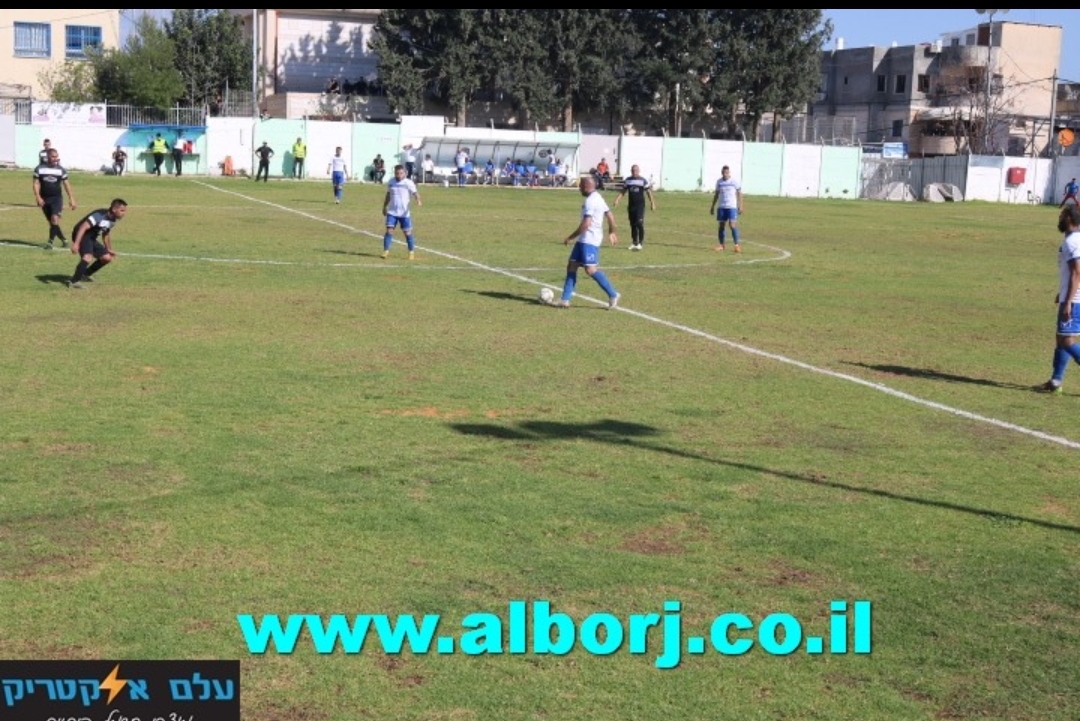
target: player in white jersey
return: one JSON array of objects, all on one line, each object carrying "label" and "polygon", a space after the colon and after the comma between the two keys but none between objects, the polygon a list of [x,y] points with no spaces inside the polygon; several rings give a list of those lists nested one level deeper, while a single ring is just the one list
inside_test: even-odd
[{"label": "player in white jersey", "polygon": [[404,232],[410,261],[414,259],[415,240],[413,235],[410,202],[415,199],[417,206],[423,206],[415,184],[412,180],[407,178],[407,172],[403,165],[399,164],[394,167],[394,178],[389,182],[382,211],[386,218],[386,232],[384,236],[382,258],[388,257],[393,240],[393,231],[399,224]]},{"label": "player in white jersey", "polygon": [[743,198],[740,184],[732,178],[729,166],[723,166],[722,171],[722,176],[717,182],[710,209],[710,215],[715,211],[719,200],[720,206],[717,217],[719,223],[718,244],[714,249],[720,251],[725,250],[725,225],[730,225],[734,242],[734,252],[741,252],[737,221],[739,214],[743,213]]},{"label": "player in white jersey", "polygon": [[342,156],[342,149],[339,145],[335,150],[335,155],[328,165],[327,171],[331,176],[334,191],[335,203],[340,203],[343,196],[343,189],[348,173],[345,160]]},{"label": "player in white jersey", "polygon": [[1035,389],[1043,392],[1060,393],[1065,372],[1071,359],[1080,364],[1080,344],[1075,343],[1080,333],[1080,206],[1068,205],[1059,213],[1058,230],[1065,235],[1058,251],[1059,277],[1059,288],[1055,299],[1058,306],[1056,344],[1052,365],[1052,379]]},{"label": "player in white jersey", "polygon": [[551,303],[557,307],[568,308],[575,289],[578,269],[584,267],[587,274],[595,280],[609,297],[608,309],[613,309],[617,306],[620,296],[599,267],[599,250],[603,240],[603,225],[606,218],[608,226],[608,238],[613,247],[618,241],[615,231],[615,222],[613,214],[600,193],[596,189],[596,181],[592,176],[581,179],[580,192],[585,198],[582,209],[581,221],[575,231],[564,239],[564,245],[574,239],[575,243],[568,262],[565,281],[561,300]]}]

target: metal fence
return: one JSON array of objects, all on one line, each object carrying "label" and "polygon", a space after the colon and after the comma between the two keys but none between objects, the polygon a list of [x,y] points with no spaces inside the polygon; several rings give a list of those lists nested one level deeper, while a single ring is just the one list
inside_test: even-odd
[{"label": "metal fence", "polygon": [[932,183],[947,183],[958,186],[966,198],[966,184],[968,168],[968,156],[964,155],[914,159],[884,158],[863,155],[862,161],[862,185],[860,192],[860,198],[877,198],[894,183],[905,183],[910,187],[916,198],[922,199],[925,186]]},{"label": "metal fence", "polygon": [[14,116],[16,124],[29,124],[31,121],[31,100],[23,98],[0,98],[0,115],[7,115]]},{"label": "metal fence", "polygon": [[819,117],[798,116],[779,122],[779,135],[777,139],[789,143],[801,143],[852,146],[857,144],[856,119],[852,117],[839,117],[833,116]]},{"label": "metal fence", "polygon": [[159,124],[197,126],[204,126],[208,112],[206,107],[199,107],[195,108],[187,107],[163,108],[139,107],[124,105],[106,105],[106,118],[108,127],[128,127],[133,124]]},{"label": "metal fence", "polygon": [[[156,124],[201,126],[206,124],[206,119],[211,116],[230,117],[252,117],[254,112],[251,91],[234,91],[225,94],[212,103],[196,107],[177,106],[169,108],[141,107],[121,104],[97,103],[105,107],[106,123],[108,127],[126,128],[133,124]],[[32,124],[32,99],[0,97],[0,115],[13,115],[17,124]]]}]

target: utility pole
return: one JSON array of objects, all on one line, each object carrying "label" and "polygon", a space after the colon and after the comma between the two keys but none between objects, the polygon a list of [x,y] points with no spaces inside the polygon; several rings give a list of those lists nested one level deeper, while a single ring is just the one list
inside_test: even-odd
[{"label": "utility pole", "polygon": [[1057,134],[1055,130],[1056,122],[1056,100],[1058,81],[1057,69],[1055,71],[1052,78],[1051,93],[1051,98],[1050,121],[1048,150],[1049,148],[1049,157],[1053,158],[1056,150]]},{"label": "utility pole", "polygon": [[993,31],[994,27],[993,23],[994,15],[998,13],[1008,13],[1009,9],[975,9],[981,15],[986,13],[989,17],[989,26],[987,42],[988,47],[986,73],[983,126],[983,154],[989,154],[991,129],[990,124],[991,88],[992,72],[993,66],[992,61]]}]

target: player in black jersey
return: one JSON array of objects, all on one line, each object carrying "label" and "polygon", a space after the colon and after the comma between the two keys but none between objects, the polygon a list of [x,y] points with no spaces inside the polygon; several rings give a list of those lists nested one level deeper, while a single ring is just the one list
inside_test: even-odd
[{"label": "player in black jersey", "polygon": [[114,259],[115,255],[111,242],[111,230],[125,215],[128,207],[126,201],[118,198],[112,201],[109,207],[96,210],[84,217],[73,229],[72,252],[80,256],[79,262],[71,278],[66,283],[69,288],[82,289],[87,282],[94,282],[92,276],[99,270]]},{"label": "player in black jersey", "polygon": [[64,192],[66,191],[71,210],[75,210],[77,206],[66,171],[59,163],[58,150],[49,149],[46,156],[47,160],[35,168],[33,175],[33,189],[37,205],[41,208],[50,228],[46,249],[53,249],[54,240],[60,240],[65,248],[68,242],[59,225],[64,207]]}]

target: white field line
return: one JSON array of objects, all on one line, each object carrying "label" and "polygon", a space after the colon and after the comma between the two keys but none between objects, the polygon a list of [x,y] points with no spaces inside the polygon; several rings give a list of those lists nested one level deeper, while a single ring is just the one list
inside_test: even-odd
[{"label": "white field line", "polygon": [[[620,305],[618,311],[746,353],[796,367],[806,371],[853,383],[920,406],[946,413],[975,422],[993,426],[1073,449],[1080,449],[1080,442],[935,402],[874,382],[844,373],[816,366],[785,356],[765,351],[719,337],[706,332],[644,313],[632,310]],[[265,200],[224,189],[199,181],[192,181],[210,189],[338,227],[342,229],[379,239],[381,235]],[[462,264],[466,267],[493,273],[534,285],[549,287],[559,292],[561,288],[520,274],[512,270],[494,267],[431,248],[423,248],[424,252]],[[575,293],[575,298],[606,306],[606,301]],[[276,265],[289,263],[276,261],[245,261]],[[770,248],[784,254],[783,258],[791,257],[790,253],[777,248]],[[200,260],[228,262],[210,258]]]},{"label": "white field line", "polygon": [[[860,385],[911,403],[973,421],[997,427],[1070,448],[1080,449],[1080,442],[956,408],[915,396],[878,383],[847,374],[816,366],[781,355],[765,351],[719,337],[694,328],[619,306],[618,311],[746,353],[796,367],[811,372]],[[550,287],[557,291],[562,289],[507,270],[493,267],[429,248],[424,251],[483,270],[502,275],[531,284]],[[288,212],[296,213],[314,220],[323,221],[376,238],[382,237],[371,232],[348,227],[334,221],[328,221],[313,215],[263,200],[206,185],[213,189],[232,194]],[[584,300],[606,306],[608,301],[575,295]]]}]

